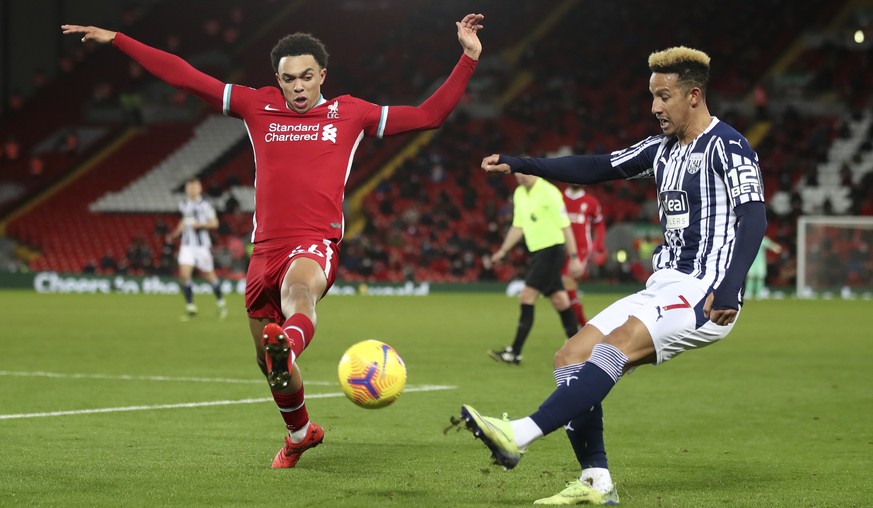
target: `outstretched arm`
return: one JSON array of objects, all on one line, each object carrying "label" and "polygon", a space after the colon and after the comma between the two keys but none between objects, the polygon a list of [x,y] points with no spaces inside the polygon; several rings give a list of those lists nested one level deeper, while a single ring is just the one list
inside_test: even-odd
[{"label": "outstretched arm", "polygon": [[624,173],[618,166],[612,166],[609,155],[574,155],[555,158],[525,158],[510,156],[502,154],[493,154],[483,158],[481,167],[488,172],[499,173],[506,173],[515,172],[543,177],[548,179],[571,183],[588,184],[627,178],[628,174]]},{"label": "outstretched arm", "polygon": [[434,129],[440,126],[459,102],[476,67],[482,50],[482,46],[477,34],[484,27],[481,23],[484,17],[482,14],[468,14],[461,21],[456,22],[458,38],[464,53],[447,80],[426,100],[419,106],[392,106],[388,108],[388,118],[383,135],[391,135],[416,130]]},{"label": "outstretched arm", "polygon": [[68,25],[61,25],[64,34],[83,34],[82,42],[91,41],[103,44],[111,43],[134,59],[153,75],[170,85],[193,94],[216,108],[221,109],[224,88],[224,84],[216,79],[197,70],[178,56],[162,51],[139,42],[121,33],[92,26]]},{"label": "outstretched arm", "polygon": [[103,44],[111,43],[114,39],[117,33],[113,31],[108,30],[92,26],[68,25],[61,25],[63,34],[73,34],[71,33],[83,34],[81,41],[83,42],[92,41]]}]

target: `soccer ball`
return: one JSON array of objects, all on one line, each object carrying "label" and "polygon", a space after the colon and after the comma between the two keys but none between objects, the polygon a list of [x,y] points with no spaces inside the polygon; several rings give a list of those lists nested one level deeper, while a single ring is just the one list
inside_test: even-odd
[{"label": "soccer ball", "polygon": [[384,407],[394,402],[401,394],[405,386],[407,374],[404,362],[393,347],[376,340],[366,340],[357,343],[348,348],[339,362],[338,373],[341,389],[348,398],[360,407],[371,409]]}]

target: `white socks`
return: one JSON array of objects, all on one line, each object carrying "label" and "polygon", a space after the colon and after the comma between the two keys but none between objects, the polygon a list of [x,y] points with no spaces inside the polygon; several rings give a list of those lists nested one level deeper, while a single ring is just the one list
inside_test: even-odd
[{"label": "white socks", "polygon": [[607,493],[613,488],[613,484],[609,470],[604,468],[588,468],[581,471],[580,481],[591,486],[596,491],[603,494]]},{"label": "white socks", "polygon": [[297,443],[301,442],[306,436],[306,434],[309,428],[310,424],[308,421],[303,427],[294,431],[289,431],[289,435],[292,442]]},{"label": "white socks", "polygon": [[519,450],[524,450],[535,440],[543,436],[542,431],[530,417],[525,417],[525,418],[509,421],[514,434],[514,439]]}]

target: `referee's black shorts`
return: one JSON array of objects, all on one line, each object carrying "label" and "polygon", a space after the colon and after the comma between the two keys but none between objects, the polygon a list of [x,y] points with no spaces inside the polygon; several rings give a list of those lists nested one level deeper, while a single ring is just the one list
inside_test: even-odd
[{"label": "referee's black shorts", "polygon": [[548,296],[558,291],[565,290],[561,278],[561,272],[566,259],[566,250],[564,244],[559,244],[533,252],[529,270],[525,279],[525,285],[536,289],[544,295]]}]

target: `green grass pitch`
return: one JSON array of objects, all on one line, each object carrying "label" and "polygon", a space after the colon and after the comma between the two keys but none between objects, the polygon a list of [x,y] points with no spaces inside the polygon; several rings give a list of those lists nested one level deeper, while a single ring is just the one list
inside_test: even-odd
[{"label": "green grass pitch", "polygon": [[[271,470],[269,466],[285,430],[257,369],[240,296],[231,297],[231,314],[225,322],[216,319],[212,295],[198,295],[201,315],[191,322],[180,322],[182,303],[180,296],[48,295],[9,290],[0,294],[0,506],[521,506],[554,493],[578,475],[578,467],[562,431],[536,442],[516,469],[508,472],[490,465],[487,449],[467,432],[443,431],[464,402],[487,414],[528,415],[553,390],[551,356],[563,340],[557,315],[541,299],[521,367],[501,366],[485,356],[485,349],[508,344],[516,327],[517,301],[498,294],[439,294],[426,297],[329,297],[320,303],[317,338],[301,359],[311,417],[326,428],[325,444],[304,454],[296,470]],[[717,345],[683,355],[660,367],[642,367],[619,383],[604,403],[610,464],[624,506],[791,506],[870,506],[873,501],[873,337],[868,323],[871,301],[772,300],[749,303],[731,336]],[[392,407],[367,411],[338,396],[335,367],[346,346],[369,337],[393,344],[407,362],[409,388],[443,384],[451,389],[405,393]],[[619,295],[585,295],[589,315],[606,306]]]}]

